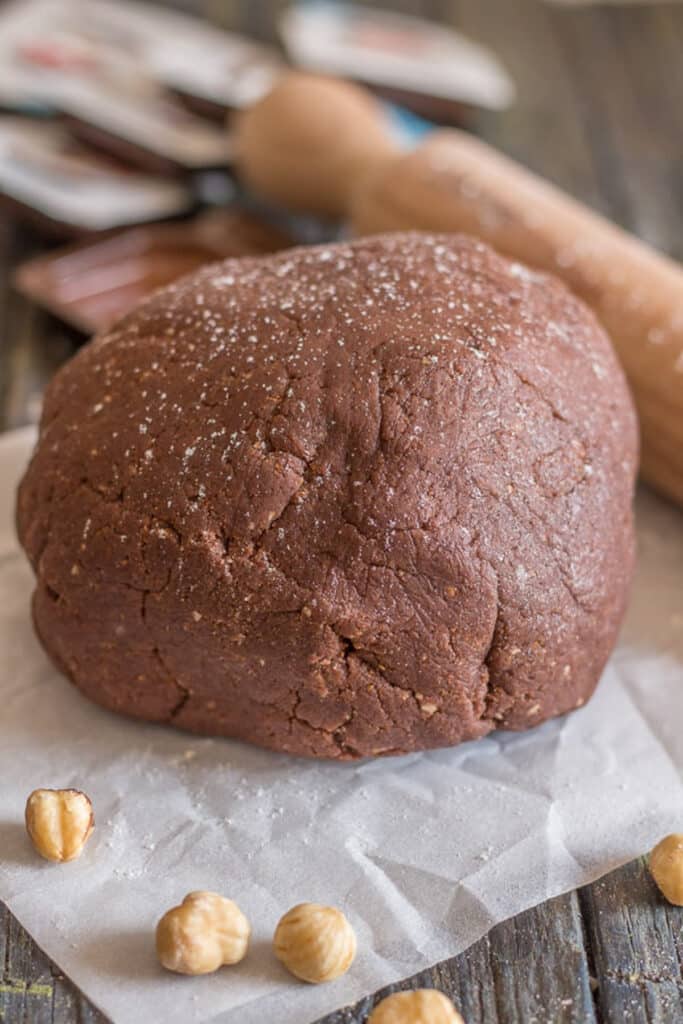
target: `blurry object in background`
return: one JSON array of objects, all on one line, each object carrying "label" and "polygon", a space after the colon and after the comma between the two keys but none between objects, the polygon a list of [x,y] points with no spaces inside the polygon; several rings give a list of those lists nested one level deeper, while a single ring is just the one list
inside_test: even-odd
[{"label": "blurry object in background", "polygon": [[[434,231],[463,231],[483,238],[503,254],[560,276],[591,307],[608,330],[631,384],[640,419],[642,440],[641,475],[661,492],[683,505],[683,268],[515,162],[465,132],[443,130],[435,133],[413,152],[384,164],[353,198],[352,224],[358,235],[412,228]],[[520,281],[530,272],[519,266]],[[558,343],[567,344],[572,340],[558,335]]]},{"label": "blurry object in background", "polygon": [[82,81],[71,83],[63,89],[57,102],[72,133],[87,142],[135,165],[161,174],[172,174],[227,166],[231,157],[231,144],[226,132],[186,110],[181,104],[161,94],[146,94],[142,88],[136,93],[134,87],[121,91],[89,81],[87,89]]},{"label": "blurry object in background", "polygon": [[[272,85],[284,68],[280,55],[274,50],[244,37],[227,33],[200,22],[165,12],[165,17],[178,22],[178,31],[152,32],[151,54],[154,71],[165,84],[184,97],[186,101],[203,113],[223,119],[227,111],[244,108],[259,99]],[[149,18],[156,20],[158,9],[128,4],[123,6],[133,8],[139,13],[150,11]],[[191,21],[190,33],[179,24]]]},{"label": "blurry object in background", "polygon": [[200,22],[144,5],[91,0],[27,0],[0,8],[0,103],[5,106],[41,108],[67,114],[75,133],[127,160],[158,172],[174,172],[227,165],[231,148],[222,124],[218,126],[193,114],[172,94],[171,88],[190,93],[195,87],[201,99],[212,99],[220,111],[252,101],[271,83],[278,66],[276,59],[262,56],[262,49],[246,40],[241,43]]},{"label": "blurry object in background", "polygon": [[291,70],[279,79],[271,91],[251,108],[235,117],[233,124],[234,160],[240,178],[260,197],[293,210],[305,211],[339,219],[347,212],[349,192],[368,171],[395,155],[397,148],[391,123],[379,101],[361,86],[338,79]]},{"label": "blurry object in background", "polygon": [[106,328],[150,292],[205,263],[231,256],[257,255],[285,248],[292,243],[287,236],[264,221],[239,210],[209,211],[190,221],[139,228],[52,252],[26,262],[17,269],[14,279],[16,289],[87,335]]},{"label": "blurry object in background", "polygon": [[[50,69],[90,71],[127,64],[169,88],[225,109],[240,108],[256,100],[271,84],[283,63],[276,52],[247,38],[223,31],[193,17],[150,4],[111,0],[16,0],[0,8],[0,104],[13,105],[36,101],[36,94],[48,104],[52,101]],[[33,57],[33,65],[23,62],[25,56]],[[36,73],[42,63],[43,74]]]},{"label": "blurry object in background", "polygon": [[280,25],[284,43],[293,62],[307,69],[350,78],[366,84],[434,121],[461,122],[467,106],[501,110],[513,103],[515,91],[511,78],[493,53],[446,27],[397,13],[327,0],[314,0],[289,8],[282,17]]},{"label": "blurry object in background", "polygon": [[191,192],[182,184],[135,172],[75,141],[56,123],[13,116],[0,117],[0,198],[31,219],[42,223],[55,233],[68,236],[103,230],[122,225],[157,220],[186,212],[192,207]]}]

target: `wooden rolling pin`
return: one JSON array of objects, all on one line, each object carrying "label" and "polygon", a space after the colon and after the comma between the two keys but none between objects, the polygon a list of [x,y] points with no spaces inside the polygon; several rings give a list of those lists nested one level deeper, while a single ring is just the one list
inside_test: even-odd
[{"label": "wooden rolling pin", "polygon": [[640,419],[642,444],[641,469],[644,479],[683,506],[683,268],[472,136],[455,130],[436,131],[412,152],[398,152],[381,109],[369,94],[356,85],[292,71],[281,78],[267,98],[239,117],[236,142],[238,167],[254,191],[291,208],[338,216],[348,212],[356,235],[414,228],[435,231],[462,231],[482,238],[505,255],[558,275],[593,308],[611,336],[631,384]]},{"label": "wooden rolling pin", "polygon": [[364,234],[413,228],[436,231],[462,231],[481,237],[503,254],[560,276],[597,314],[610,335],[627,374],[639,414],[641,430],[641,474],[648,482],[683,506],[683,268],[474,137],[458,131],[442,131],[429,136],[420,147],[381,166],[352,197],[350,212],[355,233]]},{"label": "wooden rolling pin", "polygon": [[368,171],[396,155],[397,147],[390,134],[388,120],[382,106],[368,90],[348,81],[292,70],[282,75],[271,90],[253,106],[232,118],[233,158],[240,177],[257,194],[273,203],[290,209],[338,219],[346,215],[351,192]]}]

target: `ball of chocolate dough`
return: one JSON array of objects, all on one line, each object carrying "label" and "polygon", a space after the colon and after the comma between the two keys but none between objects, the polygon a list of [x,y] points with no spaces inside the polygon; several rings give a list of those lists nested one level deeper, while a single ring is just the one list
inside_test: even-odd
[{"label": "ball of chocolate dough", "polygon": [[390,135],[387,120],[377,100],[361,86],[343,80],[293,70],[282,76],[272,90],[253,106],[233,119],[234,159],[240,177],[259,196],[290,209],[309,212],[331,218],[344,217],[350,201],[349,197],[368,172],[395,155],[396,147]]},{"label": "ball of chocolate dough", "polygon": [[632,403],[609,341],[592,314],[555,279],[506,260],[467,236],[389,235],[214,264],[153,295],[109,332],[83,348],[57,375],[47,391],[38,445],[19,492],[18,531],[37,575],[33,612],[39,637],[57,665],[94,701],[126,714],[304,755],[351,758],[448,746],[502,728],[523,729],[583,704],[595,687],[622,618],[633,561],[632,499],[637,443]]}]

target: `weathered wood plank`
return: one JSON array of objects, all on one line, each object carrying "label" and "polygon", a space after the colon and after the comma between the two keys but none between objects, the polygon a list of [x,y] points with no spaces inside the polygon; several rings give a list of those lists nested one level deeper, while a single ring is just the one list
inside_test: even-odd
[{"label": "weathered wood plank", "polygon": [[73,352],[80,339],[64,325],[52,318],[15,292],[11,284],[11,269],[41,247],[41,239],[29,231],[25,231],[8,219],[0,233],[0,264],[2,271],[0,278],[0,429],[12,429],[36,421],[39,415],[42,393],[46,383],[58,368]]},{"label": "weathered wood plank", "polygon": [[[595,157],[600,186],[609,216],[663,250],[680,255],[680,144],[681,134],[680,93],[675,92],[679,61],[672,55],[670,46],[660,45],[658,23],[654,18],[634,19],[634,11],[618,9],[563,12],[557,22],[558,33],[571,57],[571,65]],[[662,110],[673,110],[666,118],[666,128],[662,129]]]},{"label": "weathered wood plank", "polygon": [[468,1024],[586,1024],[595,1024],[596,1019],[577,894],[569,894],[550,901],[494,928],[489,934],[459,956],[434,967],[326,1018],[318,1024],[360,1024],[373,1005],[390,992],[417,987],[436,987],[451,997]]},{"label": "weathered wood plank", "polygon": [[88,1002],[71,982],[64,978],[59,970],[33,941],[4,905],[0,901],[0,1023],[5,1024],[94,1024],[106,1024],[106,1019]]},{"label": "weathered wood plank", "polygon": [[592,954],[593,966],[598,983],[597,999],[603,1024],[647,1024],[683,1021],[682,931],[683,927],[683,910],[671,906],[661,897],[648,872],[644,860],[638,860],[581,890],[580,898]]},{"label": "weathered wood plank", "polygon": [[[563,1024],[587,1024],[596,1020],[594,1011],[587,954],[585,950],[580,911],[576,894],[568,894],[531,910],[491,933],[490,944],[499,1003],[507,1016],[501,1015],[501,1024],[505,1019],[528,1023],[550,1020]],[[516,1016],[510,1014],[513,1007]]]},{"label": "weathered wood plank", "polygon": [[54,988],[49,961],[43,955],[39,955],[34,943],[11,915],[5,915],[5,934],[4,967],[0,983],[0,1020],[9,1022],[26,1020],[34,1024],[51,1024]]},{"label": "weathered wood plank", "polygon": [[486,115],[479,118],[476,128],[479,134],[511,156],[597,208],[605,208],[604,196],[597,180],[591,139],[586,130],[581,96],[577,92],[571,67],[572,56],[565,51],[557,26],[562,13],[552,6],[530,0],[510,0],[505,4],[483,4],[476,0],[459,0],[459,27],[479,41],[488,45],[499,55],[514,78],[517,88],[517,97],[514,107],[503,115]]},{"label": "weathered wood plank", "polygon": [[12,264],[11,249],[14,233],[12,224],[5,219],[0,218],[0,429],[4,428],[4,412],[10,385],[10,372],[8,362],[8,356],[10,341],[10,326],[7,313],[7,299],[9,291],[9,280]]}]

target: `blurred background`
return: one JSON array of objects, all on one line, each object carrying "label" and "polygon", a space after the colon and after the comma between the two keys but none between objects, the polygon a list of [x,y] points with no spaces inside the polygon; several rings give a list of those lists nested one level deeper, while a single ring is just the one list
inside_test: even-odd
[{"label": "blurred background", "polygon": [[[371,4],[229,0],[143,4],[128,0],[9,0],[0,6],[0,430],[36,421],[42,392],[53,371],[95,330],[104,326],[152,288],[210,259],[336,237],[346,230],[343,209],[283,200],[277,185],[294,179],[296,162],[311,165],[310,133],[367,140],[374,133],[361,108],[311,101],[311,93],[298,92],[282,118],[290,120],[284,146],[280,113],[261,123],[257,152],[276,186],[259,187],[259,175],[241,173],[235,125],[293,67],[356,81],[382,101],[381,117],[392,147],[410,148],[437,124],[454,125],[476,134],[673,257],[682,257],[683,5],[676,3],[579,3],[532,0],[407,0]],[[324,194],[334,175],[323,161],[318,179]]]}]

